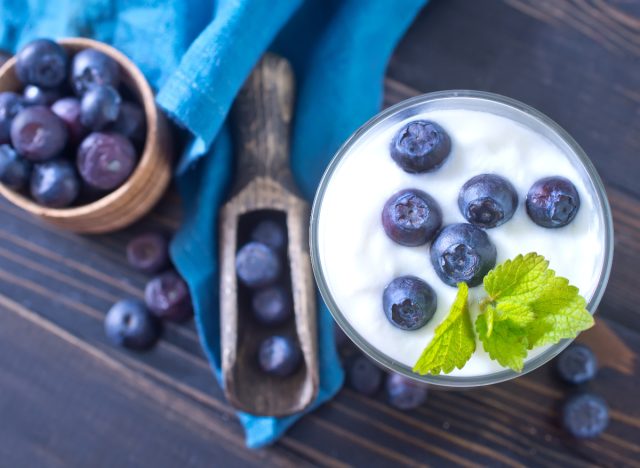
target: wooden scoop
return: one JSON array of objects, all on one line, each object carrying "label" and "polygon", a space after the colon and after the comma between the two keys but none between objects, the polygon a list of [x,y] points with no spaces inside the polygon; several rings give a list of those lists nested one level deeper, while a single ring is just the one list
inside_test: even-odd
[{"label": "wooden scoop", "polygon": [[[222,365],[225,395],[234,408],[256,415],[282,416],[301,411],[313,402],[317,394],[319,382],[316,329],[316,300],[310,260],[308,239],[309,207],[299,194],[289,167],[290,124],[293,110],[294,78],[290,66],[286,59],[267,53],[257,65],[240,92],[232,110],[233,133],[237,164],[236,180],[230,200],[222,207],[220,223],[221,282],[220,286]],[[279,219],[286,227],[288,241],[286,255],[288,267],[284,280],[290,281],[295,318],[274,329],[260,324],[254,319],[251,308],[251,291],[236,280],[235,257],[238,248],[250,240],[248,232],[260,219]],[[288,377],[269,376],[258,367],[258,348],[262,339],[275,334],[284,334],[298,340],[302,351],[303,362],[295,373]]]}]

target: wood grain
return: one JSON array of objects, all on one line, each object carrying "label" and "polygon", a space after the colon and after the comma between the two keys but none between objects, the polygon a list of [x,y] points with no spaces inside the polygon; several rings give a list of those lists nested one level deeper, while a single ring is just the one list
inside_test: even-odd
[{"label": "wood grain", "polygon": [[[276,446],[253,453],[244,449],[241,428],[210,371],[192,323],[166,328],[161,344],[149,353],[135,354],[111,347],[104,336],[101,318],[115,297],[140,297],[146,278],[127,268],[123,246],[139,231],[178,225],[181,207],[175,193],[168,194],[149,217],[119,234],[86,238],[56,230],[0,200],[0,413],[0,466],[19,466],[327,466],[536,466],[554,467],[640,466],[640,409],[636,402],[640,389],[640,333],[637,267],[640,261],[640,192],[636,177],[640,174],[638,124],[640,100],[636,54],[610,36],[612,29],[635,44],[640,20],[639,2],[532,2],[433,0],[415,22],[391,61],[385,88],[386,106],[417,93],[462,86],[494,91],[524,100],[556,119],[575,136],[595,162],[606,183],[615,221],[616,249],[611,280],[598,314],[598,325],[590,339],[603,366],[590,389],[605,396],[612,408],[612,423],[600,438],[587,442],[572,441],[558,427],[558,407],[571,389],[556,382],[552,364],[513,382],[464,392],[431,392],[427,403],[417,411],[404,413],[387,406],[383,392],[370,399],[345,388],[336,399],[298,422]],[[575,18],[607,38],[609,46],[547,10],[552,7],[567,12],[582,8],[582,15],[600,15],[598,25],[581,16]]]}]

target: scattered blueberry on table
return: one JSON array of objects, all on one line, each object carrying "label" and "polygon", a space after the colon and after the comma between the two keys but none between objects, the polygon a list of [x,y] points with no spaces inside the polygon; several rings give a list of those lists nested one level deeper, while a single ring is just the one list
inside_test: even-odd
[{"label": "scattered blueberry on table", "polygon": [[275,335],[267,338],[260,343],[258,354],[258,360],[260,368],[266,373],[272,375],[280,377],[287,377],[293,374],[301,364],[302,358],[302,353],[298,344],[288,336]]},{"label": "scattered blueberry on table", "polygon": [[[62,208],[95,200],[120,187],[131,176],[138,162],[139,155],[136,149],[143,149],[146,132],[145,115],[140,105],[133,101],[123,101],[120,93],[131,94],[121,82],[121,72],[119,64],[106,54],[94,49],[85,49],[72,56],[60,45],[48,39],[37,39],[27,44],[16,54],[15,72],[24,89],[15,92],[0,92],[0,144],[11,144],[19,158],[34,162],[33,177],[31,184],[18,184],[14,178],[0,176],[0,182],[14,190],[28,192],[31,186],[31,196],[36,202],[52,208]],[[76,185],[79,193],[92,193],[92,197],[71,196]],[[66,161],[77,168],[72,172],[62,161]],[[43,174],[56,175],[54,179],[42,179]],[[37,166],[49,161],[53,162],[42,169]],[[69,96],[69,82],[76,96]],[[61,188],[65,188],[67,196],[63,198]],[[20,165],[14,161],[11,167],[16,168]],[[43,195],[56,192],[55,196]],[[8,156],[4,154],[5,163]]]},{"label": "scattered blueberry on table", "polygon": [[412,276],[403,276],[395,279],[384,288],[383,297],[383,310],[388,320],[395,326],[404,330],[416,330],[424,326],[433,316],[437,307],[437,299],[434,290],[424,281],[419,278]]},{"label": "scattered blueberry on table", "polygon": [[445,130],[435,122],[419,120],[411,122],[402,127],[392,140],[390,150],[392,159],[405,171],[409,173],[420,173],[429,172],[437,169],[446,161],[451,151],[451,139]]},{"label": "scattered blueberry on table", "polygon": [[385,386],[387,398],[388,402],[394,407],[401,410],[409,410],[414,409],[422,405],[427,399],[428,388],[426,384],[416,381],[396,373],[392,373],[388,375]]},{"label": "scattered blueberry on table", "polygon": [[532,221],[541,226],[547,228],[557,228],[565,226],[573,221],[580,207],[580,198],[576,188],[573,183],[564,177],[557,176],[543,178],[534,183],[527,194],[526,203],[527,212]]},{"label": "scattered blueberry on table", "polygon": [[482,228],[492,228],[502,225],[512,217],[516,210],[518,203],[518,197],[515,187],[504,177],[494,174],[482,174],[472,178],[465,183],[459,193],[458,204],[461,212],[468,222]]},{"label": "scattered blueberry on table", "polygon": [[162,270],[169,265],[169,249],[168,238],[164,233],[154,232],[146,232],[136,236],[127,243],[126,250],[127,259],[129,264],[135,269],[148,274],[154,274]]},{"label": "scattered blueberry on table", "polygon": [[350,386],[358,392],[370,396],[375,394],[380,387],[384,375],[381,369],[374,364],[370,359],[362,355],[356,356],[347,363],[347,379]]},{"label": "scattered blueberry on table", "polygon": [[609,422],[609,409],[605,400],[601,397],[592,393],[579,393],[568,398],[563,405],[561,417],[562,424],[566,431],[573,436],[580,439],[594,438],[601,434],[606,428]]},{"label": "scattered blueberry on table", "polygon": [[440,231],[430,248],[430,255],[432,264],[436,272],[443,282],[455,287],[459,282],[465,282],[471,287],[479,285],[487,273],[495,266],[497,253],[495,245],[491,241],[485,231],[471,224],[461,223],[446,226]]},{"label": "scattered blueberry on table", "polygon": [[106,316],[104,324],[107,337],[115,345],[137,350],[143,350],[148,349],[153,346],[160,336],[161,330],[161,325],[157,318],[149,313],[143,302],[131,299],[127,299],[119,301],[111,307]]},{"label": "scattered blueberry on table", "polygon": [[406,189],[392,195],[384,205],[382,213],[382,224],[387,235],[396,243],[407,246],[417,246],[425,244],[432,239],[440,228],[442,223],[442,215],[441,210],[435,199],[423,191],[415,189]]},{"label": "scattered blueberry on table", "polygon": [[144,296],[147,307],[158,317],[162,319],[181,322],[191,317],[193,313],[192,303],[188,286],[177,272],[170,270],[155,277],[148,282],[145,288]]},{"label": "scattered blueberry on table", "polygon": [[557,357],[555,364],[558,376],[566,383],[577,385],[585,383],[593,379],[597,372],[597,361],[594,353],[588,346],[578,343],[573,343]]}]

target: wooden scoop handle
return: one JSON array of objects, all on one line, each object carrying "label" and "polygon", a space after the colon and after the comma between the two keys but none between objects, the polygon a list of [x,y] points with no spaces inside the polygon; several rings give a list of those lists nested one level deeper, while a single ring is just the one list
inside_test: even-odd
[{"label": "wooden scoop handle", "polygon": [[292,69],[287,60],[272,53],[266,53],[256,66],[238,94],[232,110],[232,126],[237,163],[236,183],[234,192],[238,192],[256,177],[268,177],[280,183],[287,189],[295,190],[289,164],[290,130],[293,109],[294,81]]}]

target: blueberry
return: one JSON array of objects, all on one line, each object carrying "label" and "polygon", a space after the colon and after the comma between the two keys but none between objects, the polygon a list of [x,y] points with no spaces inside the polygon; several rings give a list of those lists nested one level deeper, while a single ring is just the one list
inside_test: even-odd
[{"label": "blueberry", "polygon": [[126,252],[128,263],[134,268],[142,272],[149,274],[156,273],[169,265],[169,249],[167,237],[164,234],[156,232],[147,232],[134,237],[127,245]]},{"label": "blueberry", "polygon": [[408,378],[400,374],[392,373],[388,375],[386,382],[386,392],[389,403],[396,408],[402,410],[407,410],[414,409],[420,406],[426,401],[428,390],[427,385]]},{"label": "blueberry", "polygon": [[367,358],[363,356],[357,356],[348,363],[347,374],[348,381],[351,387],[358,392],[367,395],[374,395],[380,387],[383,377],[383,372]]},{"label": "blueberry", "polygon": [[82,124],[80,120],[80,102],[78,99],[71,97],[66,97],[55,101],[51,107],[52,112],[65,122],[68,130],[70,141],[74,144],[78,144],[84,137],[88,131]]},{"label": "blueberry", "polygon": [[513,185],[506,178],[493,174],[481,174],[470,179],[463,185],[458,198],[458,205],[462,214],[468,222],[482,228],[491,228],[499,226],[511,219],[517,207],[518,201],[517,193]]},{"label": "blueberry", "polygon": [[23,98],[15,92],[0,92],[0,144],[5,144],[10,142],[10,138],[11,123],[13,119],[25,106]]},{"label": "blueberry", "polygon": [[128,139],[116,133],[95,132],[88,135],[79,146],[77,156],[77,164],[81,176],[88,185],[99,190],[113,190],[125,182],[134,170],[137,160],[135,149]]},{"label": "blueberry", "polygon": [[80,189],[80,181],[72,164],[65,160],[54,160],[34,165],[31,177],[31,194],[35,201],[44,206],[55,208],[63,208],[72,204],[78,196]]},{"label": "blueberry", "polygon": [[257,224],[251,235],[252,240],[265,244],[275,250],[282,251],[286,246],[286,233],[284,227],[280,224],[271,220],[264,220]]},{"label": "blueberry", "polygon": [[123,101],[120,106],[120,110],[116,119],[111,128],[112,130],[121,134],[128,138],[137,145],[143,145],[146,138],[146,124],[144,112],[140,106],[135,103],[127,101]]},{"label": "blueberry", "polygon": [[562,425],[572,436],[582,439],[589,438],[593,438],[599,435],[605,430],[608,425],[609,419],[609,409],[605,400],[599,396],[591,393],[583,393],[569,397],[565,402],[562,409]]},{"label": "blueberry", "polygon": [[240,249],[236,255],[236,272],[239,279],[247,286],[253,288],[257,288],[267,286],[275,283],[281,273],[282,267],[280,259],[274,250],[266,245],[258,242],[249,242]]},{"label": "blueberry", "polygon": [[276,325],[281,324],[288,320],[293,315],[293,310],[289,291],[283,287],[277,285],[264,288],[255,292],[252,300],[252,304],[255,317],[264,325]]},{"label": "blueberry", "polygon": [[408,123],[400,129],[393,139],[390,150],[392,159],[405,171],[409,173],[421,173],[433,171],[439,168],[449,156],[451,149],[451,143],[449,135],[441,126],[434,122],[419,120]]},{"label": "blueberry", "polygon": [[595,355],[589,347],[578,343],[574,343],[567,348],[557,359],[556,364],[556,369],[560,378],[567,383],[577,385],[590,381],[595,377],[597,370],[597,361]]},{"label": "blueberry", "polygon": [[82,95],[89,89],[96,85],[112,86],[113,88],[117,88],[120,81],[120,71],[118,63],[110,57],[105,54],[94,49],[88,48],[77,53],[73,59],[71,75],[72,86],[77,95]]},{"label": "blueberry", "polygon": [[433,316],[437,307],[437,298],[433,289],[425,281],[413,276],[402,276],[395,279],[388,284],[384,290],[383,295],[383,310],[388,320],[397,327],[404,330],[415,330],[424,326]]},{"label": "blueberry", "polygon": [[25,187],[30,177],[31,169],[31,163],[18,155],[12,147],[6,144],[0,146],[0,183],[14,190],[20,190]]},{"label": "blueberry", "polygon": [[479,285],[487,273],[495,266],[497,253],[495,246],[491,241],[485,231],[471,224],[462,223],[447,225],[440,231],[431,246],[430,253],[431,262],[436,272],[443,282],[451,286],[455,286],[460,282],[465,282],[471,287]]},{"label": "blueberry", "polygon": [[23,93],[24,102],[28,105],[39,105],[50,106],[54,102],[61,97],[60,91],[56,89],[48,89],[32,85],[27,85],[24,90]]},{"label": "blueberry", "polygon": [[81,106],[80,121],[86,127],[93,130],[99,130],[103,129],[109,124],[116,121],[120,111],[121,98],[118,92],[111,86],[94,86],[83,94],[81,101]]},{"label": "blueberry", "polygon": [[144,295],[147,307],[159,318],[174,321],[183,321],[192,316],[193,311],[190,293],[186,283],[175,271],[168,271],[154,278],[146,284]]},{"label": "blueberry", "polygon": [[11,139],[13,147],[24,157],[35,162],[45,161],[53,158],[59,154],[65,146],[68,138],[68,132],[65,123],[48,108],[43,106],[32,106],[21,110],[12,121],[11,128]]},{"label": "blueberry", "polygon": [[107,314],[104,323],[106,335],[111,342],[116,345],[138,350],[148,349],[155,344],[159,337],[161,332],[161,326],[159,322],[146,308],[143,302],[137,300],[129,299],[119,301],[113,305]]},{"label": "blueberry", "polygon": [[280,377],[285,377],[289,376],[295,372],[299,366],[302,360],[302,354],[298,344],[288,337],[276,335],[267,338],[260,343],[258,355],[258,361],[261,369],[266,373]]},{"label": "blueberry", "polygon": [[48,39],[37,39],[25,45],[16,55],[16,73],[19,79],[26,85],[30,84],[46,88],[53,88],[62,84],[67,75],[67,66],[68,58],[64,49],[58,44]]},{"label": "blueberry", "polygon": [[542,178],[534,183],[527,194],[526,205],[527,212],[532,221],[541,226],[547,228],[557,228],[562,227],[570,223],[575,217],[580,207],[580,198],[576,188],[568,179],[559,176]]},{"label": "blueberry", "polygon": [[442,215],[440,207],[432,197],[424,192],[416,189],[406,189],[392,195],[384,205],[382,213],[382,224],[387,235],[395,242],[407,246],[418,246],[426,243],[432,239],[442,224]]}]

